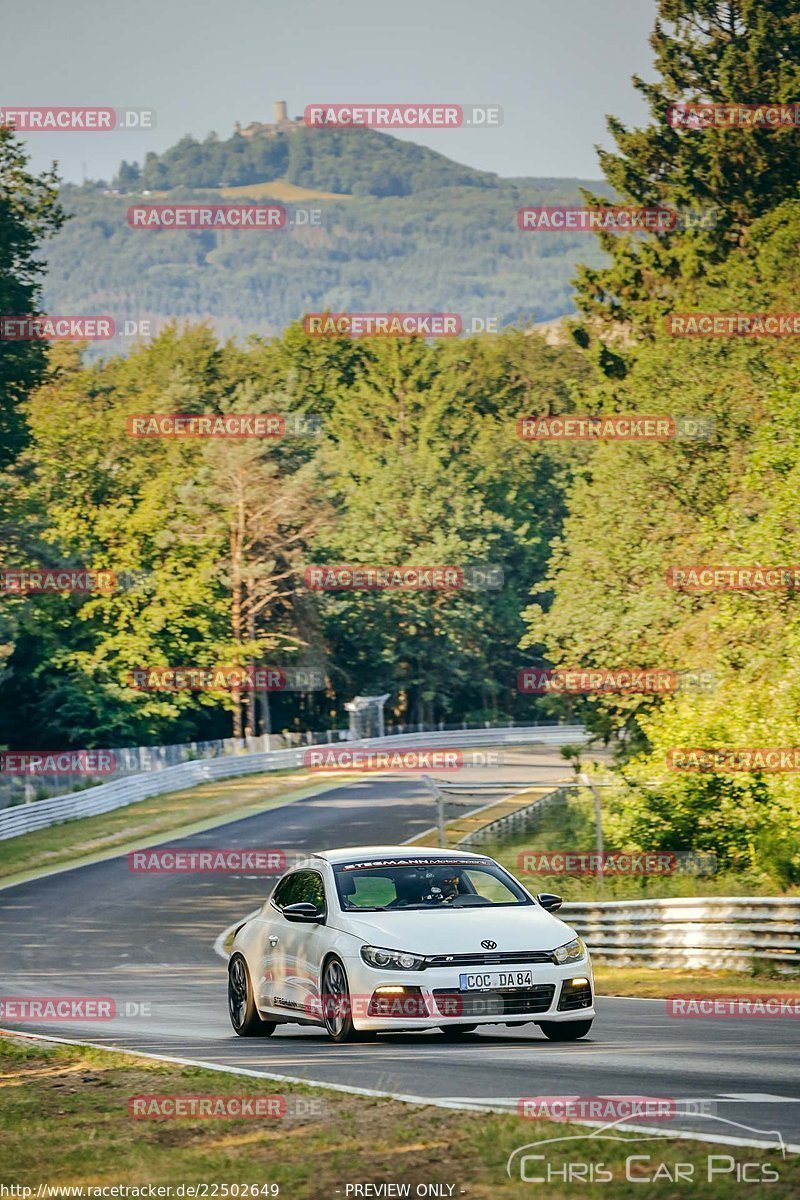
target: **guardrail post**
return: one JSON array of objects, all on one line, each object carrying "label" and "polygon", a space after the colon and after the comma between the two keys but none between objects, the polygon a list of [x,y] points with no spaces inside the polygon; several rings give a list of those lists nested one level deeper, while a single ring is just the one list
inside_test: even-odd
[{"label": "guardrail post", "polygon": [[596,851],[598,855],[597,884],[600,897],[604,896],[604,876],[603,865],[604,845],[602,827],[602,816],[601,801],[599,791],[594,785],[588,775],[584,773],[578,777],[592,793],[594,802]]},{"label": "guardrail post", "polygon": [[445,817],[444,810],[444,798],[443,794],[431,777],[423,774],[422,778],[425,785],[434,798],[437,806],[437,824],[439,845],[442,849],[446,847]]}]

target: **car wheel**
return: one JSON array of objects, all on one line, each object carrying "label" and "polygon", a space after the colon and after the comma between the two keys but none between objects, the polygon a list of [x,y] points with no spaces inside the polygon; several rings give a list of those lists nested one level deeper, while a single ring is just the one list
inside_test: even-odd
[{"label": "car wheel", "polygon": [[231,958],[228,969],[228,1007],[232,1026],[237,1035],[243,1037],[270,1036],[275,1030],[277,1023],[263,1020],[256,1009],[251,982],[244,958],[238,954]]},{"label": "car wheel", "polygon": [[347,978],[344,966],[338,958],[330,958],[325,965],[322,980],[322,1010],[324,1026],[331,1040],[337,1043],[343,1043],[360,1040],[359,1032],[354,1027],[352,1017],[352,1006]]},{"label": "car wheel", "polygon": [[455,1025],[440,1027],[440,1031],[446,1038],[456,1040],[464,1035],[473,1033],[477,1028],[477,1024],[472,1024],[468,1025]]},{"label": "car wheel", "polygon": [[590,1030],[594,1021],[590,1020],[563,1022],[544,1022],[540,1023],[541,1030],[549,1040],[558,1041],[573,1041],[584,1037]]}]

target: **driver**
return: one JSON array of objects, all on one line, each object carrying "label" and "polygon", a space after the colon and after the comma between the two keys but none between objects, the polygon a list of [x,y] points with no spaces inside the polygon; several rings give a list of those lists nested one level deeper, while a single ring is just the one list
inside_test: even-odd
[{"label": "driver", "polygon": [[434,902],[449,903],[459,894],[459,877],[452,867],[440,867],[427,874],[434,876],[430,887],[431,897]]},{"label": "driver", "polygon": [[422,904],[437,905],[451,902],[459,893],[459,876],[449,867],[437,867],[405,873],[395,881],[397,896],[394,905],[400,907]]},{"label": "driver", "polygon": [[426,894],[428,887],[423,873],[416,870],[407,871],[395,878],[396,897],[391,906],[401,907],[428,902],[429,898]]}]

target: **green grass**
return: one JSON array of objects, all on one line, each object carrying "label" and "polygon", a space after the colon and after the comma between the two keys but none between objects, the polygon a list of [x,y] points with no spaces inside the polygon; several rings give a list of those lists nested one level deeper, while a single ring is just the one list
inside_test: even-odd
[{"label": "green grass", "polygon": [[318,773],[294,770],[215,781],[180,791],[154,797],[98,816],[81,818],[0,842],[0,882],[56,867],[90,861],[114,851],[120,852],[144,846],[169,835],[186,835],[202,827],[245,816],[285,803],[322,787],[335,786],[351,776],[342,776],[322,782]]},{"label": "green grass", "polygon": [[668,969],[644,967],[619,967],[594,964],[596,990],[599,995],[610,995],[657,998],[690,993],[694,995],[800,995],[800,983],[796,975],[792,978],[769,972],[754,974],[724,970]]},{"label": "green grass", "polygon": [[[787,1200],[800,1192],[800,1164],[793,1154],[783,1161],[778,1152],[708,1145],[667,1139],[654,1144],[649,1135],[623,1134],[632,1144],[586,1142],[586,1127],[500,1115],[452,1111],[247,1078],[79,1047],[47,1047],[13,1039],[0,1039],[0,1183],[37,1187],[41,1183],[64,1186],[218,1184],[279,1185],[282,1200],[345,1200],[347,1183],[410,1183],[412,1196],[418,1184],[454,1184],[453,1197],[494,1200],[543,1194],[550,1200],[574,1200],[586,1185],[554,1182],[539,1191],[506,1175],[506,1160],[513,1150],[540,1139],[578,1136],[583,1140],[568,1144],[567,1159],[603,1163],[615,1178],[599,1192],[610,1200],[642,1196],[642,1170],[652,1173],[658,1164],[691,1163],[699,1180],[694,1186],[655,1182],[646,1193],[668,1200],[687,1195],[716,1200],[737,1200],[756,1193],[739,1185],[730,1174],[706,1184],[708,1155],[732,1155],[738,1162],[769,1163],[780,1175],[767,1191],[774,1200]],[[284,1095],[291,1107],[301,1102],[306,1108],[279,1119],[136,1119],[129,1115],[128,1101],[134,1096],[151,1095]],[[633,1155],[650,1155],[651,1164],[633,1164],[630,1169],[637,1182],[625,1180],[625,1159]],[[544,1147],[554,1168],[563,1168],[565,1152]],[[540,1087],[532,1076],[531,1093],[556,1091],[552,1081]],[[538,1049],[534,1043],[520,1048],[534,1060]]]},{"label": "green grass", "polygon": [[[520,855],[532,851],[587,851],[594,847],[594,812],[591,797],[573,792],[566,802],[555,802],[544,809],[529,833],[480,847],[500,862],[534,892],[547,891],[562,895],[566,901],[625,900],[682,897],[769,895],[782,894],[775,881],[756,873],[747,875],[724,872],[710,876],[675,875],[605,878],[601,884],[595,876],[567,875],[531,875],[520,869]],[[789,976],[759,965],[750,972],[724,970],[666,969],[647,967],[620,967],[594,964],[596,987],[598,994],[658,998],[676,994],[774,994],[797,993],[798,975]]]},{"label": "green grass", "polygon": [[[687,896],[752,896],[797,895],[800,891],[797,887],[785,889],[766,873],[756,871],[742,872],[720,871],[709,875],[673,874],[614,877],[608,874],[601,882],[595,875],[534,875],[523,870],[521,856],[532,851],[591,852],[595,846],[594,802],[588,792],[574,790],[566,801],[555,802],[545,807],[528,832],[481,845],[480,849],[498,860],[532,890],[556,892],[569,901],[654,899]],[[607,839],[606,850],[625,849],[610,844]]]}]

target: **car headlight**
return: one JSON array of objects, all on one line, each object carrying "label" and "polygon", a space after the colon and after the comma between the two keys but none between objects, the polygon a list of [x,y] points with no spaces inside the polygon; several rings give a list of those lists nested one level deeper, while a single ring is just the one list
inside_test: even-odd
[{"label": "car headlight", "polygon": [[369,966],[384,969],[413,970],[421,970],[425,964],[422,956],[406,952],[367,945],[361,948],[361,957]]},{"label": "car headlight", "polygon": [[553,956],[557,964],[561,965],[578,961],[582,959],[586,956],[587,952],[586,946],[582,938],[577,937],[569,942],[557,948],[553,951]]}]

